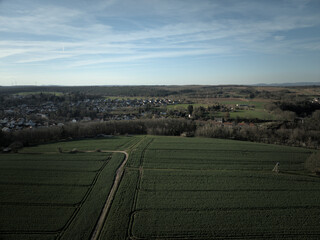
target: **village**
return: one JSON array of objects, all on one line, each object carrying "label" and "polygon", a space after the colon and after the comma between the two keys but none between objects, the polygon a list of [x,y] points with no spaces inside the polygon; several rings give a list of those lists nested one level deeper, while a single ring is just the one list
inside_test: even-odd
[{"label": "village", "polygon": [[[192,120],[207,121],[214,126],[218,126],[230,128],[237,127],[252,127],[260,125],[258,122],[235,119],[230,118],[230,113],[243,110],[246,111],[255,111],[255,106],[253,105],[242,103],[231,105],[226,105],[217,103],[206,107],[198,106],[190,111],[193,102],[184,99],[162,98],[147,98],[107,97],[73,94],[75,95],[66,94],[58,95],[44,93],[46,94],[29,94],[23,95],[15,94],[2,97],[2,103],[0,107],[0,130],[7,133],[24,129],[45,128],[52,126],[63,126],[67,124],[82,122],[100,122],[114,120],[160,119],[171,118],[180,118]],[[319,98],[313,98],[310,102],[317,105],[319,104]]]},{"label": "village", "polygon": [[[77,98],[73,98],[68,99],[42,95],[11,95],[9,103],[3,104],[0,108],[0,127],[3,132],[10,132],[24,129],[41,128],[46,128],[52,126],[64,126],[65,124],[81,122],[100,122],[114,120],[127,120],[163,118],[179,118],[210,121],[215,125],[228,127],[241,126],[253,126],[253,123],[237,123],[234,121],[228,121],[228,114],[235,109],[224,105],[217,105],[206,108],[201,107],[195,108],[192,114],[187,109],[176,107],[169,107],[174,105],[179,106],[185,103],[183,100],[176,100],[168,98],[104,98],[90,97],[81,99]],[[227,117],[213,117],[213,111],[218,111],[225,114]],[[247,105],[237,105],[236,108],[241,109],[252,107]]]},{"label": "village", "polygon": [[[26,100],[25,103],[14,106],[1,105],[0,110],[0,126],[3,132],[9,132],[19,130],[26,128],[36,128],[54,126],[62,126],[67,123],[85,122],[94,121],[98,122],[112,120],[131,120],[149,117],[155,108],[165,107],[169,105],[181,104],[181,100],[173,100],[165,98],[139,99],[111,98],[92,98],[94,99],[87,98],[82,100],[72,101],[54,101],[38,102],[30,104],[27,97],[18,95],[20,96],[13,96],[14,99],[22,101]],[[165,111],[159,113],[163,118],[166,114]]]}]

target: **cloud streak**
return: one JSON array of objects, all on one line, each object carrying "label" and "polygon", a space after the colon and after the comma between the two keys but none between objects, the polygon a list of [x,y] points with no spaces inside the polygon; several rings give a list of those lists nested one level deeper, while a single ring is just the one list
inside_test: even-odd
[{"label": "cloud streak", "polygon": [[[208,1],[204,0],[200,3],[195,1],[139,0],[135,1],[123,0],[98,1],[95,5],[88,5],[87,1],[82,0],[65,3],[61,1],[43,1],[31,0],[28,4],[24,1],[15,0],[11,1],[6,0],[1,3],[0,16],[0,64],[4,66],[26,66],[33,64],[56,66],[67,69],[94,65],[130,63],[134,64],[153,59],[171,59],[184,57],[188,58],[200,56],[227,56],[253,54],[292,54],[303,51],[315,52],[320,51],[319,42],[320,34],[308,34],[320,29],[320,18],[316,7],[312,8],[310,4],[317,4],[316,1],[279,1],[275,4],[262,1],[236,1],[232,0],[224,1]],[[300,35],[299,31],[307,33]]]}]

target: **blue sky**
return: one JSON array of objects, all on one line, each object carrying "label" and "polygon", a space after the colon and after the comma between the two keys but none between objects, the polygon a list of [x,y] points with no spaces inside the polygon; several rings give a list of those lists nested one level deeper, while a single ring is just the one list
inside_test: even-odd
[{"label": "blue sky", "polygon": [[80,0],[0,0],[0,85],[122,85],[223,84],[242,84],[296,82],[320,82],[320,0],[314,0],[193,0],[120,0],[94,1]]}]

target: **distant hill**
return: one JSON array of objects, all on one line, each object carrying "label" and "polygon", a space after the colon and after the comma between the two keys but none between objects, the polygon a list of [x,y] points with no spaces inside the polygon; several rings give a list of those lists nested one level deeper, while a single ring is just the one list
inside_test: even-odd
[{"label": "distant hill", "polygon": [[268,84],[262,83],[258,84],[254,84],[251,86],[280,86],[284,87],[288,86],[286,87],[301,86],[320,86],[320,82],[297,82],[293,83],[274,83]]}]

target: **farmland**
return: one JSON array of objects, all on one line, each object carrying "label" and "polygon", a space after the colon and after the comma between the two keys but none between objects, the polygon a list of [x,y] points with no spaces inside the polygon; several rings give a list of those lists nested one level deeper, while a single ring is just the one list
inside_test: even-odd
[{"label": "farmland", "polygon": [[[218,103],[230,107],[234,107],[238,104],[243,105],[253,106],[253,108],[243,109],[238,109],[234,111],[230,111],[230,119],[234,119],[238,118],[245,119],[254,119],[271,120],[275,120],[276,118],[274,114],[272,114],[265,109],[266,104],[270,103],[270,100],[261,99],[251,100],[239,98],[232,99],[224,98],[215,99],[214,97],[210,99],[206,99],[205,101],[197,99],[196,101],[202,102],[204,103],[188,104],[183,104],[171,105],[166,108],[169,109],[182,109],[186,110],[189,105],[192,105],[194,108],[201,107],[207,108],[209,106]],[[225,112],[216,112],[214,117],[224,117]]]},{"label": "farmland", "polygon": [[[117,170],[124,158],[123,154],[94,151],[97,149],[108,150],[125,150],[130,154],[119,185],[104,223],[98,239],[246,239],[318,239],[320,235],[320,179],[304,171],[304,162],[313,151],[307,149],[220,139],[144,136],[123,137],[119,136],[100,139],[90,139],[60,142],[25,148],[16,154],[0,154],[0,185],[1,191],[0,204],[1,213],[0,226],[0,239],[90,239],[115,178]],[[280,173],[271,172],[277,161],[280,165]],[[79,151],[73,154],[69,153],[74,147]],[[63,150],[59,153],[58,148]]]},{"label": "farmland", "polygon": [[[112,185],[117,169],[125,157],[120,153],[80,152],[74,155],[67,152],[76,147],[80,150],[94,150],[98,148],[113,150],[128,146],[141,138],[117,137],[111,139],[93,140],[84,140],[42,145],[35,147],[25,148],[22,153],[5,155],[0,155],[0,187],[1,191],[0,204],[0,239],[89,239]],[[57,147],[64,149],[65,153],[58,153]]]},{"label": "farmland", "polygon": [[[248,238],[259,239],[263,238],[312,239],[318,238],[320,233],[319,222],[320,205],[318,200],[320,196],[320,179],[305,174],[303,165],[305,160],[311,152],[306,149],[215,139],[163,137],[148,137],[131,153],[125,174],[101,235],[101,239],[182,239]],[[276,162],[280,162],[282,173],[271,172]]]}]

